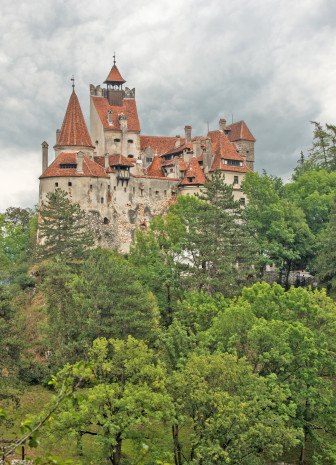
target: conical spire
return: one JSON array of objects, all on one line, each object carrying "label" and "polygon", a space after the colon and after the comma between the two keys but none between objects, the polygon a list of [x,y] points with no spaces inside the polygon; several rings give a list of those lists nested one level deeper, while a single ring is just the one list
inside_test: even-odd
[{"label": "conical spire", "polygon": [[122,84],[126,82],[122,77],[115,63],[114,63],[108,76],[104,82],[104,83],[109,84],[115,85],[118,84]]},{"label": "conical spire", "polygon": [[161,166],[159,158],[156,153],[156,155],[154,157],[152,162],[147,169],[147,175],[150,176],[160,177],[164,177],[164,173]]},{"label": "conical spire", "polygon": [[90,147],[94,147],[91,140],[83,115],[77,96],[74,90],[71,95],[63,122],[60,135],[55,146],[55,147],[62,146],[73,146]]}]

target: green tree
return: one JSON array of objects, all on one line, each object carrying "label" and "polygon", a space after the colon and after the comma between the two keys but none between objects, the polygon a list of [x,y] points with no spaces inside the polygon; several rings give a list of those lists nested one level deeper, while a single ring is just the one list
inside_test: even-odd
[{"label": "green tree", "polygon": [[249,202],[244,212],[245,220],[248,222],[251,234],[257,238],[259,250],[260,276],[263,276],[264,266],[268,263],[275,263],[280,271],[284,273],[286,289],[288,286],[289,274],[296,262],[300,261],[304,263],[312,256],[314,237],[307,224],[305,216],[302,210],[293,203],[285,198],[280,198],[278,190],[273,179],[264,172],[262,175],[255,173],[247,173],[242,188],[249,198]]},{"label": "green tree", "polygon": [[233,187],[227,184],[220,172],[215,172],[210,181],[206,182],[201,194],[196,197],[180,196],[176,204],[171,207],[172,212],[180,216],[186,228],[186,233],[182,243],[181,262],[187,264],[187,270],[184,274],[187,284],[190,289],[204,290],[210,294],[220,292],[229,297],[235,295],[246,283],[247,278],[253,275],[252,265],[255,257],[254,239],[248,236],[246,225],[242,220],[240,202],[234,201],[233,194]]},{"label": "green tree", "polygon": [[144,342],[128,337],[125,341],[114,339],[107,340],[103,338],[96,340],[90,353],[90,358],[96,378],[96,384],[78,393],[75,402],[69,403],[53,422],[53,434],[57,434],[63,437],[65,433],[81,437],[88,435],[94,437],[95,443],[102,450],[103,458],[107,459],[114,465],[119,465],[121,460],[123,440],[131,438],[136,430],[152,421],[160,421],[170,416],[172,408],[170,398],[166,390],[166,374],[164,365],[157,360],[152,350],[148,348]]},{"label": "green tree", "polygon": [[327,284],[328,291],[335,295],[336,283],[336,201],[334,201],[331,212],[330,221],[326,229],[322,231],[318,238],[318,244],[317,242],[318,252],[313,267],[321,281]]},{"label": "green tree", "polygon": [[60,363],[77,361],[86,357],[87,351],[96,337],[112,337],[125,339],[129,335],[141,339],[154,340],[158,329],[159,317],[155,297],[141,285],[137,278],[137,271],[125,258],[108,250],[96,249],[90,252],[87,259],[82,262],[75,270],[61,260],[52,262],[46,277],[44,285],[46,296],[47,325],[44,330],[48,338],[49,349],[55,353],[55,357]]},{"label": "green tree", "polygon": [[275,283],[272,287],[265,283],[260,283],[242,291],[242,296],[217,317],[209,331],[209,346],[212,351],[228,351],[246,359],[255,373],[285,389],[289,403],[296,404],[296,413],[291,418],[292,425],[301,429],[303,433],[298,459],[301,463],[305,463],[307,446],[316,451],[315,464],[331,463],[335,460],[334,445],[336,404],[334,386],[336,370],[336,348],[333,334],[336,323],[336,305],[323,292],[292,288],[287,292],[280,286]]},{"label": "green tree", "polygon": [[162,319],[162,323],[167,326],[172,323],[173,317],[176,307],[176,302],[182,297],[183,291],[181,284],[181,267],[178,262],[181,250],[181,239],[185,234],[185,228],[179,217],[171,212],[168,212],[165,216],[159,215],[151,222],[149,231],[137,231],[136,240],[135,244],[131,247],[129,257],[130,262],[135,265],[139,279],[146,288],[156,296]]},{"label": "green tree", "polygon": [[309,227],[313,234],[316,235],[326,228],[329,222],[331,209],[336,193],[336,172],[329,172],[323,168],[319,171],[313,170],[306,172],[300,176],[293,182],[285,184],[285,196],[297,206],[303,210]]},{"label": "green tree", "polygon": [[213,464],[266,464],[282,455],[285,446],[297,444],[298,431],[288,425],[288,418],[296,412],[294,406],[286,404],[286,393],[279,387],[254,374],[247,362],[233,355],[216,353],[212,355],[192,355],[181,372],[176,372],[174,388],[176,408],[192,419],[192,427],[190,459],[192,463],[208,465]]},{"label": "green tree", "polygon": [[39,231],[40,244],[39,245],[39,256],[43,259],[47,259],[57,256],[65,256],[69,262],[82,259],[85,251],[92,246],[94,242],[92,233],[88,231],[87,226],[84,221],[85,213],[78,204],[71,203],[67,196],[67,193],[59,188],[48,193],[46,200],[39,211],[40,216]]}]

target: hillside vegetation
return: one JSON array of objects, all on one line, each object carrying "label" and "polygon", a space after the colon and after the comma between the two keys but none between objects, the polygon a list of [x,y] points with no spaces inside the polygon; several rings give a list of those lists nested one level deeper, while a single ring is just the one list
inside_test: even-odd
[{"label": "hillside vegetation", "polygon": [[[265,465],[281,462],[311,465],[331,465],[336,463],[335,331],[336,327],[335,280],[336,272],[336,193],[334,127],[314,124],[314,145],[307,158],[302,156],[290,183],[284,185],[280,179],[266,174],[247,173],[243,188],[250,202],[244,209],[233,199],[232,190],[216,172],[200,197],[180,196],[166,215],[156,217],[147,231],[139,231],[128,255],[93,247],[93,237],[86,231],[80,207],[69,202],[64,192],[58,189],[50,194],[41,214],[40,233],[44,238],[43,244],[37,245],[37,214],[34,210],[11,208],[0,216],[0,439],[14,442],[2,443],[3,454],[10,460],[22,452],[17,446],[24,440],[26,454],[38,464],[63,464],[70,460],[77,464],[109,463],[113,465],[168,463],[178,465]],[[301,282],[290,288],[289,277],[293,270],[304,270],[315,276],[318,285],[312,289]],[[277,266],[279,283],[264,283],[266,264]]]}]

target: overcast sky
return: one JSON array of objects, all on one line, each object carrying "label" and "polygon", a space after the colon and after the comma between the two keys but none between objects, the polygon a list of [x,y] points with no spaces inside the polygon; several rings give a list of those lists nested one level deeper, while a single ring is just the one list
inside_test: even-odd
[{"label": "overcast sky", "polygon": [[33,206],[38,200],[38,177],[41,173],[41,143],[45,140],[50,144],[49,159],[54,157],[55,130],[61,126],[71,92],[70,76],[75,75],[77,92],[88,126],[89,122],[89,84],[102,84],[111,68],[115,49],[119,69],[128,87],[135,88],[142,135],[183,135],[185,124],[192,125],[194,135],[206,135],[208,122],[211,129],[218,129],[218,118],[226,118],[228,122],[244,120],[257,140],[255,148],[256,170],[264,169],[288,180],[301,151],[306,152],[311,145],[312,135],[311,120],[336,124],[336,30],[336,1],[330,0],[190,0],[32,0],[28,2],[0,0],[0,20],[3,27],[0,39],[0,86],[1,92],[0,123],[0,212],[9,206]]}]

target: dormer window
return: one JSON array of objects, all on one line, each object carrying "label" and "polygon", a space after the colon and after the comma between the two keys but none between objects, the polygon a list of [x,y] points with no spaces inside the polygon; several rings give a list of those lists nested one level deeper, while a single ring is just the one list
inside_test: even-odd
[{"label": "dormer window", "polygon": [[188,177],[188,182],[193,182],[194,178],[195,177]]},{"label": "dormer window", "polygon": [[229,166],[242,166],[242,162],[238,160],[224,160],[225,164],[227,164]]},{"label": "dormer window", "polygon": [[60,165],[60,169],[77,169],[77,164],[60,164],[59,167]]}]

